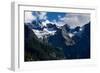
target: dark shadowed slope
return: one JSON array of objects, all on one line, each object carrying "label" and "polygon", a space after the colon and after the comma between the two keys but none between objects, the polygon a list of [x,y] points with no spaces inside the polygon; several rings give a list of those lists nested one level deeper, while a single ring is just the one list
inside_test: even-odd
[{"label": "dark shadowed slope", "polygon": [[25,40],[24,38],[25,46],[24,45],[25,49],[24,53],[25,59],[24,57],[25,61],[38,61],[47,60],[51,60],[64,59],[64,57],[63,50],[58,48],[56,48],[52,46],[49,46],[51,45],[44,43],[46,44],[41,43],[37,37],[31,29],[26,25],[24,27],[24,36]]}]

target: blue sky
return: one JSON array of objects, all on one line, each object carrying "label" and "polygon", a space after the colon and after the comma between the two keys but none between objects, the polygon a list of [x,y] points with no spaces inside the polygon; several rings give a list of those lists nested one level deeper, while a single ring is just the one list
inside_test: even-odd
[{"label": "blue sky", "polygon": [[62,17],[64,17],[66,13],[62,13],[54,12],[48,12],[47,14],[48,20],[52,21],[53,20],[59,21],[57,20],[59,20],[59,16]]},{"label": "blue sky", "polygon": [[56,23],[57,26],[62,26],[66,24],[67,24],[71,27],[69,28],[74,28],[78,26],[80,26],[81,27],[90,22],[90,14],[86,13],[67,13],[61,12],[63,13],[59,12],[51,12],[37,11],[26,11],[25,14],[25,23],[30,23],[34,20],[40,20],[45,21],[45,23],[49,22],[52,23]]},{"label": "blue sky", "polygon": [[[63,17],[67,14],[66,13],[56,12],[43,12],[46,13],[46,16],[49,21],[53,21],[54,20],[59,21],[59,17]],[[33,11],[32,14],[34,16],[38,16],[38,14],[41,15],[41,12],[37,11]],[[45,15],[44,14],[44,16],[45,16]]]}]

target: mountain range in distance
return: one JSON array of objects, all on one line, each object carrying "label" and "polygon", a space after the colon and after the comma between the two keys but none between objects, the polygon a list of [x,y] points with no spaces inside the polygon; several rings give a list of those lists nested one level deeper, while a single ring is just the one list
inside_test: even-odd
[{"label": "mountain range in distance", "polygon": [[48,60],[52,60],[69,59],[81,59],[90,58],[90,21],[89,23],[84,25],[85,26],[78,26],[74,28],[70,28],[67,24],[63,24],[62,26],[58,26],[57,24],[51,23],[47,23],[39,21],[38,20],[38,24],[36,21],[32,21],[32,23],[25,23],[25,25],[24,29],[26,30],[24,32],[25,36],[24,34],[25,40],[25,61],[35,61]]}]

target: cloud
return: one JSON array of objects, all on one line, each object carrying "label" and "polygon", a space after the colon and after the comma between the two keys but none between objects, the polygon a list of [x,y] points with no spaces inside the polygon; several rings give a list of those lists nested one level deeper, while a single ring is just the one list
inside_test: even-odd
[{"label": "cloud", "polygon": [[31,23],[34,19],[35,21],[37,17],[33,15],[32,16],[32,12],[25,12],[25,23]]},{"label": "cloud", "polygon": [[63,22],[61,23],[63,24],[67,24],[71,27],[69,28],[74,28],[78,26],[82,27],[83,26],[88,23],[89,23],[90,19],[90,14],[87,14],[83,13],[85,14],[77,13],[67,13],[64,17],[60,17],[59,19],[59,23]]},{"label": "cloud", "polygon": [[59,27],[64,26],[62,25],[68,24],[70,28],[74,28],[78,26],[82,27],[83,26],[88,23],[89,23],[90,19],[90,14],[86,13],[66,13],[65,16],[61,17],[63,16],[59,15],[57,16],[58,20],[54,19],[52,21],[48,20],[48,18],[47,13],[49,12],[45,12],[41,11],[42,12],[38,11],[33,11],[35,12],[25,12],[25,23],[30,23],[34,20],[38,20],[42,21],[42,23],[45,27],[47,23],[50,23],[55,24]]},{"label": "cloud", "polygon": [[57,23],[56,21],[56,25],[59,27],[64,26],[66,24],[62,21],[58,21]]},{"label": "cloud", "polygon": [[38,12],[40,11],[36,12],[36,14],[35,14],[38,18],[40,20],[46,20],[47,18],[47,12]]},{"label": "cloud", "polygon": [[[44,12],[25,12],[25,23],[30,23],[34,20],[38,20],[36,19],[43,20],[47,20],[47,16],[45,15],[48,13]],[[33,13],[33,14],[32,15],[32,13]]]},{"label": "cloud", "polygon": [[44,26],[47,26],[48,23],[52,23],[48,20],[46,20],[42,22],[43,27]]}]

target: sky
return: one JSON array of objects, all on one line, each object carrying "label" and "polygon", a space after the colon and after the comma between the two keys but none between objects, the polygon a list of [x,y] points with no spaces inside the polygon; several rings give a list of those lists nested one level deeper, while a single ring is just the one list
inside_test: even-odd
[{"label": "sky", "polygon": [[66,24],[67,24],[71,27],[69,28],[74,28],[78,26],[80,26],[81,27],[90,22],[90,14],[86,13],[88,14],[84,13],[67,13],[63,12],[65,13],[57,12],[48,12],[40,11],[42,12],[38,11],[26,11],[25,14],[25,23],[30,23],[34,20],[41,20],[46,26],[46,23],[52,23],[57,25],[58,26],[62,26]]}]

